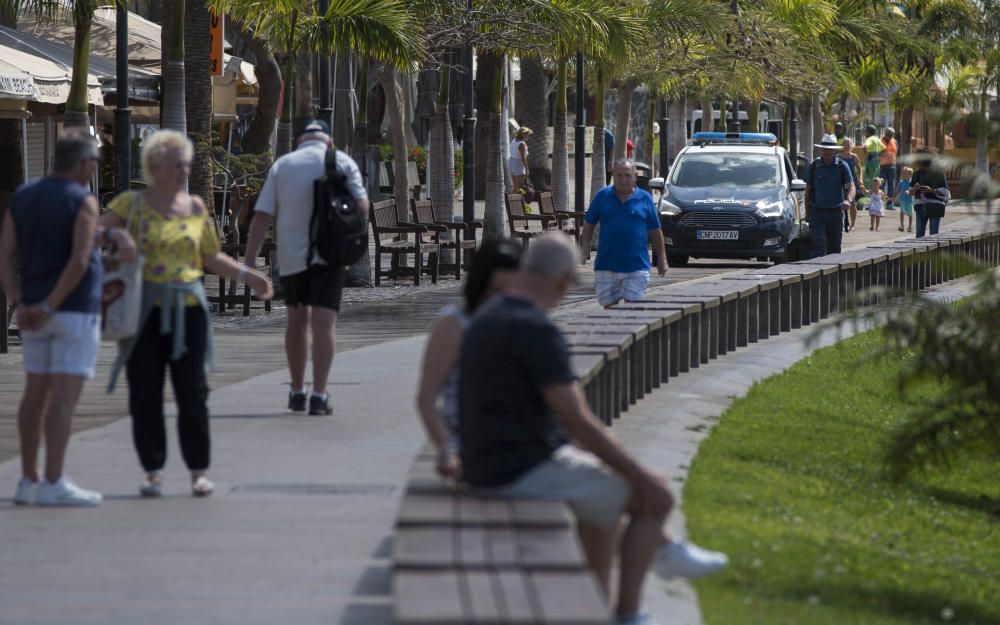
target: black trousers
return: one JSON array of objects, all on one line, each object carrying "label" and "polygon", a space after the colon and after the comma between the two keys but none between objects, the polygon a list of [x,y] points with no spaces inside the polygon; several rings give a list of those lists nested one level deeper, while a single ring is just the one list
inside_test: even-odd
[{"label": "black trousers", "polygon": [[134,443],[143,469],[148,472],[162,469],[166,460],[167,451],[163,393],[166,371],[168,367],[178,409],[178,435],[183,458],[190,471],[206,470],[210,463],[210,435],[207,403],[209,391],[205,371],[205,359],[208,320],[200,306],[192,306],[185,309],[185,336],[186,352],[178,361],[171,361],[173,334],[160,335],[160,307],[154,308],[142,329],[134,349],[126,365],[126,371],[129,390],[129,406],[132,417]]}]

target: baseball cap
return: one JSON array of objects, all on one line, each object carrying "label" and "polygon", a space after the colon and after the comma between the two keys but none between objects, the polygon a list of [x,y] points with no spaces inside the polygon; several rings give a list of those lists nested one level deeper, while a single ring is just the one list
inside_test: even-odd
[{"label": "baseball cap", "polygon": [[330,136],[331,131],[329,126],[325,121],[318,119],[313,119],[306,124],[299,136],[311,133],[322,133]]}]

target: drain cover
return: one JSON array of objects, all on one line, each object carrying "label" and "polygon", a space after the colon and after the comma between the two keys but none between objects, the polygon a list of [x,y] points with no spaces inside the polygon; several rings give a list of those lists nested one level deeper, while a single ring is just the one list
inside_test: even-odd
[{"label": "drain cover", "polygon": [[272,483],[258,483],[256,484],[240,484],[233,487],[230,492],[241,494],[269,494],[307,496],[334,496],[357,495],[390,495],[395,493],[397,489],[396,485],[376,484],[342,484],[320,483],[288,483],[284,484]]}]

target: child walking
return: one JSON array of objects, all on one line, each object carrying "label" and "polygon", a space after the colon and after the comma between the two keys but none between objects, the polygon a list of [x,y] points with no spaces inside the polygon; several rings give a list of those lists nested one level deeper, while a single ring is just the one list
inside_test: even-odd
[{"label": "child walking", "polygon": [[881,189],[884,182],[883,178],[875,177],[872,182],[872,189],[869,194],[869,202],[870,230],[878,231],[881,218],[885,215],[886,193]]},{"label": "child walking", "polygon": [[913,169],[910,167],[903,167],[901,171],[901,177],[897,186],[897,189],[893,197],[893,202],[900,208],[900,224],[898,228],[900,232],[904,231],[904,216],[908,219],[907,232],[913,232],[914,199],[910,192],[912,181]]}]

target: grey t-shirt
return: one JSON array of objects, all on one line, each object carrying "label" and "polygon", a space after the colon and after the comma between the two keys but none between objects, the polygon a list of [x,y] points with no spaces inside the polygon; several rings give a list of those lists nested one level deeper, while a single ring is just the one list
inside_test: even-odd
[{"label": "grey t-shirt", "polygon": [[472,487],[495,487],[509,484],[546,459],[558,448],[568,442],[568,437],[542,398],[542,389],[548,386],[573,382],[577,379],[571,368],[568,348],[562,335],[543,310],[525,299],[501,294],[488,303],[474,317],[463,338],[459,370],[459,428],[464,476]]}]

